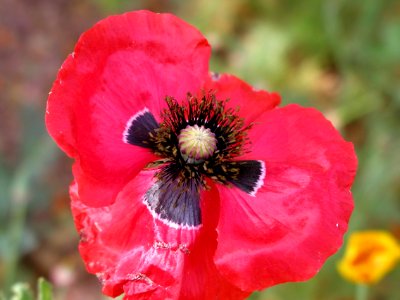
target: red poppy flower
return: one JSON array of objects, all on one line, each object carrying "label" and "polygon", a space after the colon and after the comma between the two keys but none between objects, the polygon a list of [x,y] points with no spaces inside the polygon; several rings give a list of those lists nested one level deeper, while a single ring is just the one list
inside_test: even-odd
[{"label": "red poppy flower", "polygon": [[139,11],[106,18],[82,35],[74,51],[63,64],[49,96],[46,118],[47,128],[60,147],[75,160],[73,168],[74,182],[71,186],[72,210],[77,228],[81,235],[80,250],[88,271],[100,277],[105,295],[116,296],[125,292],[125,299],[243,299],[252,292],[283,282],[305,280],[315,275],[326,259],[340,247],[353,206],[350,188],[356,171],[356,159],[352,144],[345,142],[331,124],[315,109],[291,105],[279,108],[280,97],[276,94],[256,90],[235,76],[210,74],[208,68],[210,47],[206,39],[193,27],[172,15]]}]

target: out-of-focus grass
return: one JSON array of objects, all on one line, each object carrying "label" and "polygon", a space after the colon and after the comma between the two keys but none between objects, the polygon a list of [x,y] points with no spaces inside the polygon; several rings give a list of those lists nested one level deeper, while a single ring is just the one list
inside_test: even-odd
[{"label": "out-of-focus grass", "polygon": [[[400,37],[400,2],[395,0],[308,0],[298,1],[250,0],[126,1],[101,0],[73,1],[57,0],[19,1],[3,0],[0,10],[0,160],[0,279],[5,282],[28,281],[32,283],[41,275],[53,280],[58,299],[100,299],[100,288],[94,277],[86,275],[77,251],[77,235],[74,230],[68,207],[67,186],[71,179],[69,162],[48,140],[42,141],[45,131],[43,120],[47,93],[59,67],[81,33],[96,21],[108,15],[134,9],[149,9],[172,12],[197,27],[206,35],[213,47],[211,69],[220,72],[229,72],[243,78],[257,87],[281,92],[284,103],[297,103],[318,108],[340,129],[346,138],[355,144],[359,160],[359,170],[353,189],[356,205],[349,229],[386,229],[400,237]],[[250,299],[353,299],[354,287],[339,277],[335,267],[341,252],[328,260],[318,275],[308,282],[285,284],[254,294]],[[370,299],[396,299],[400,280],[400,271],[399,267],[381,282],[370,289]]]}]

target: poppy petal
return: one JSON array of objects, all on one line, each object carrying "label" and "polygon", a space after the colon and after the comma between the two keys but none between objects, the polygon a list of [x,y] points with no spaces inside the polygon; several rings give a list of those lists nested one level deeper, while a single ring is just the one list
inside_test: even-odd
[{"label": "poppy petal", "polygon": [[265,164],[267,170],[263,183],[254,197],[236,188],[218,186],[221,202],[220,219],[217,229],[219,233],[215,261],[219,271],[234,284],[244,290],[259,290],[282,282],[306,280],[315,275],[329,256],[336,252],[341,245],[353,207],[353,203],[350,188],[355,175],[357,162],[352,143],[345,142],[329,121],[316,110],[303,108],[295,104],[265,112],[259,117],[250,131],[251,150],[243,159],[262,160]]},{"label": "poppy petal", "polygon": [[103,292],[107,295],[114,297],[124,293],[126,299],[244,299],[250,293],[241,291],[230,283],[219,274],[213,261],[213,257],[217,244],[216,224],[218,220],[219,202],[218,192],[211,182],[211,191],[202,191],[201,198],[208,201],[201,201],[203,216],[202,225],[193,229],[182,228],[174,228],[153,217],[149,209],[144,203],[143,198],[146,192],[157,181],[154,177],[155,171],[146,170],[139,173],[124,189],[118,196],[112,205],[98,208],[88,207],[80,200],[76,183],[71,186],[72,210],[77,228],[81,236],[80,251],[89,272],[97,274],[103,285]]},{"label": "poppy petal", "polygon": [[157,14],[146,11],[137,11],[117,16],[113,16],[101,21],[81,36],[73,52],[64,63],[51,90],[48,101],[46,115],[46,124],[50,134],[68,155],[78,160],[82,171],[103,189],[110,189],[113,198],[101,197],[94,199],[80,191],[81,200],[96,206],[105,205],[111,203],[120,189],[148,162],[155,159],[149,151],[124,143],[124,132],[130,119],[142,110],[147,109],[159,120],[161,108],[165,106],[165,97],[170,96],[183,100],[187,92],[194,92],[200,89],[208,75],[208,64],[210,48],[206,40],[197,29],[170,14]]},{"label": "poppy petal", "polygon": [[264,112],[270,110],[279,105],[281,98],[277,93],[272,93],[262,90],[257,90],[244,81],[230,74],[219,74],[211,73],[208,80],[205,85],[204,89],[215,91],[217,99],[222,100],[229,99],[227,107],[234,107],[232,108],[240,107],[238,114],[245,119],[246,125],[252,122]]}]

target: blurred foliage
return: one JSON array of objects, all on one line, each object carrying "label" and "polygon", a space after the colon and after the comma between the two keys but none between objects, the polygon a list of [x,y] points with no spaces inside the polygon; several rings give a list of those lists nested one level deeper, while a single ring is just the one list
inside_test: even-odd
[{"label": "blurred foliage", "polygon": [[[25,283],[17,283],[12,286],[11,289],[12,294],[10,299],[13,300],[53,300],[53,296],[51,284],[44,279],[43,278],[39,278],[37,285],[37,297],[34,297],[34,294],[31,289],[29,285]],[[0,299],[4,299],[2,298],[0,297]]]},{"label": "blurred foliage", "polygon": [[[70,161],[57,149],[46,133],[43,121],[47,94],[62,62],[73,47],[80,34],[100,19],[108,15],[136,9],[149,9],[161,12],[172,12],[200,29],[213,46],[212,71],[233,73],[259,88],[278,91],[283,97],[283,103],[298,103],[320,109],[356,148],[359,160],[359,170],[353,189],[356,205],[349,231],[361,229],[385,229],[400,237],[400,2],[396,0],[305,0],[301,1],[275,0],[134,0],[0,0],[0,277],[6,291],[10,292],[13,282],[34,282],[40,275],[50,279],[55,287],[55,299],[101,299],[99,284],[94,277],[86,273],[77,251],[77,238],[69,211],[67,187],[71,180]],[[333,299],[353,299],[354,287],[339,277],[335,266],[343,251],[329,259],[316,278],[304,283],[291,283],[278,286],[254,294],[250,299]],[[370,289],[370,299],[398,300],[399,267],[379,283]]]}]

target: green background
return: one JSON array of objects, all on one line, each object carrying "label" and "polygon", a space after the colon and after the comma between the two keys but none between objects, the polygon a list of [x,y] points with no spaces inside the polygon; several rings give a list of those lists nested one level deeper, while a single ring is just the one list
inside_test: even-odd
[{"label": "green background", "polygon": [[[356,148],[359,160],[359,169],[353,189],[356,204],[349,231],[368,229],[386,229],[399,238],[400,230],[400,0],[305,0],[301,1],[249,0],[126,1],[98,0],[0,0],[0,278],[4,293],[8,293],[12,284],[18,282],[28,282],[33,286],[40,275],[53,281],[56,299],[102,299],[96,277],[86,273],[77,250],[78,237],[71,218],[67,188],[71,180],[71,161],[59,150],[48,136],[43,123],[47,94],[59,68],[81,33],[106,16],[131,10],[142,9],[173,13],[201,30],[213,47],[211,70],[237,75],[256,87],[279,92],[283,98],[283,104],[292,103],[315,107],[323,112]],[[335,268],[343,250],[328,260],[318,275],[308,282],[283,284],[252,295],[250,299],[354,299],[355,286],[340,277]],[[400,271],[398,267],[369,290],[369,299],[400,299]]]}]

